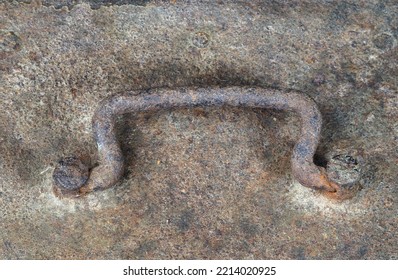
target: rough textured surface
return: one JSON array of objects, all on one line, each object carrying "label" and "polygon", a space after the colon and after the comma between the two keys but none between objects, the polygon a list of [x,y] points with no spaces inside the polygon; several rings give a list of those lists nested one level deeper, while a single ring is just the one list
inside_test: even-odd
[{"label": "rough textured surface", "polygon": [[[398,67],[398,5],[396,1],[191,1],[132,1],[134,5],[91,6],[73,1],[35,1],[31,4],[5,1],[0,3],[0,257],[4,259],[98,259],[129,258],[134,259],[207,258],[380,259],[398,258],[398,147]],[[230,108],[181,109],[125,116],[118,121],[119,138],[128,161],[125,179],[117,187],[76,200],[59,200],[52,192],[51,176],[55,163],[62,157],[76,154],[88,159],[96,159],[96,149],[91,132],[91,116],[103,98],[129,90],[193,85],[252,85],[301,91],[315,99],[324,117],[324,126],[317,161],[325,165],[333,156],[347,155],[356,159],[361,169],[359,195],[339,204],[302,187],[292,180],[289,161],[293,145],[298,135],[298,119],[292,114],[269,110]]]}]

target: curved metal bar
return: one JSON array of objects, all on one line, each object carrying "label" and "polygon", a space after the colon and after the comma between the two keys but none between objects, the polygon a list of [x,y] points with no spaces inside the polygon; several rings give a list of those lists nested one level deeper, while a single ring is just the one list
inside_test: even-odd
[{"label": "curved metal bar", "polygon": [[[95,113],[93,120],[93,129],[98,148],[100,164],[91,170],[88,180],[84,182],[83,178],[87,177],[77,175],[81,169],[82,173],[87,172],[85,168],[81,167],[81,163],[70,163],[66,166],[64,159],[62,167],[56,168],[53,175],[55,187],[63,193],[70,192],[77,196],[96,190],[105,189],[111,187],[121,179],[124,169],[123,156],[115,132],[115,117],[121,114],[145,111],[150,111],[168,108],[206,106],[229,106],[259,108],[269,108],[293,111],[299,115],[301,120],[301,132],[293,151],[291,162],[293,175],[303,186],[335,193],[340,189],[337,184],[329,180],[324,169],[315,165],[313,161],[313,157],[319,141],[322,122],[321,114],[313,100],[302,94],[262,88],[229,87],[229,88],[178,89],[174,90],[166,89],[153,90],[149,93],[117,95],[103,101]],[[78,171],[76,166],[80,167]]]}]

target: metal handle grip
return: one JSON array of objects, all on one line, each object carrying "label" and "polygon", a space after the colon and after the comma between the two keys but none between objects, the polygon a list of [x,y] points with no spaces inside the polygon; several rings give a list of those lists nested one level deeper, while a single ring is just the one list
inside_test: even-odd
[{"label": "metal handle grip", "polygon": [[212,88],[192,89],[184,88],[173,90],[169,89],[157,90],[149,94],[145,92],[133,94],[127,94],[117,95],[102,101],[93,118],[93,130],[98,149],[100,164],[89,172],[89,168],[83,164],[76,158],[67,158],[60,161],[53,174],[54,188],[58,194],[64,195],[79,196],[98,190],[109,188],[120,180],[124,171],[124,160],[115,131],[115,116],[122,114],[136,112],[157,110],[166,108],[208,106],[229,106],[259,108],[269,108],[293,111],[298,114],[301,120],[301,132],[293,151],[291,162],[293,176],[304,186],[329,192],[339,192],[340,188],[337,184],[328,179],[324,168],[316,166],[312,160],[319,141],[322,122],[321,115],[314,101],[307,96],[291,91],[284,91],[254,87],[247,88],[243,87],[229,87],[227,88]]}]

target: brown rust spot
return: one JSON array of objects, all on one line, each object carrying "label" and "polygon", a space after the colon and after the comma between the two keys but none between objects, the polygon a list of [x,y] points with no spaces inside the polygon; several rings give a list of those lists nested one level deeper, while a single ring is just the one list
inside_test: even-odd
[{"label": "brown rust spot", "polygon": [[22,41],[21,40],[14,32],[5,30],[0,30],[0,59],[3,59],[21,50],[22,45]]}]

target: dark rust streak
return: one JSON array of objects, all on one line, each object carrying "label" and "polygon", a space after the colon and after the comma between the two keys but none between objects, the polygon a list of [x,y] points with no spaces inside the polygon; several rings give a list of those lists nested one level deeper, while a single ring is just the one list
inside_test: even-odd
[{"label": "dark rust streak", "polygon": [[[304,186],[336,194],[340,193],[340,187],[329,179],[324,168],[316,166],[313,162],[313,157],[319,141],[322,121],[321,115],[314,101],[305,95],[294,92],[288,92],[270,89],[258,88],[232,87],[228,88],[216,88],[164,90],[154,90],[148,93],[117,95],[103,101],[95,113],[93,120],[94,137],[97,142],[100,165],[92,169],[87,182],[82,182],[83,176],[78,176],[78,169],[69,169],[64,166],[70,161],[62,161],[63,169],[57,168],[54,172],[54,185],[57,190],[64,194],[70,193],[73,188],[75,197],[95,191],[111,187],[121,179],[124,169],[123,156],[115,132],[115,117],[121,114],[144,111],[157,110],[165,108],[208,106],[242,106],[256,108],[269,108],[293,111],[299,115],[302,123],[300,136],[294,148],[291,161],[293,176]],[[77,177],[80,178],[60,178],[64,176]],[[70,163],[79,167],[81,163]],[[65,174],[69,170],[73,170],[69,174]],[[73,181],[73,186],[67,184]]]}]

